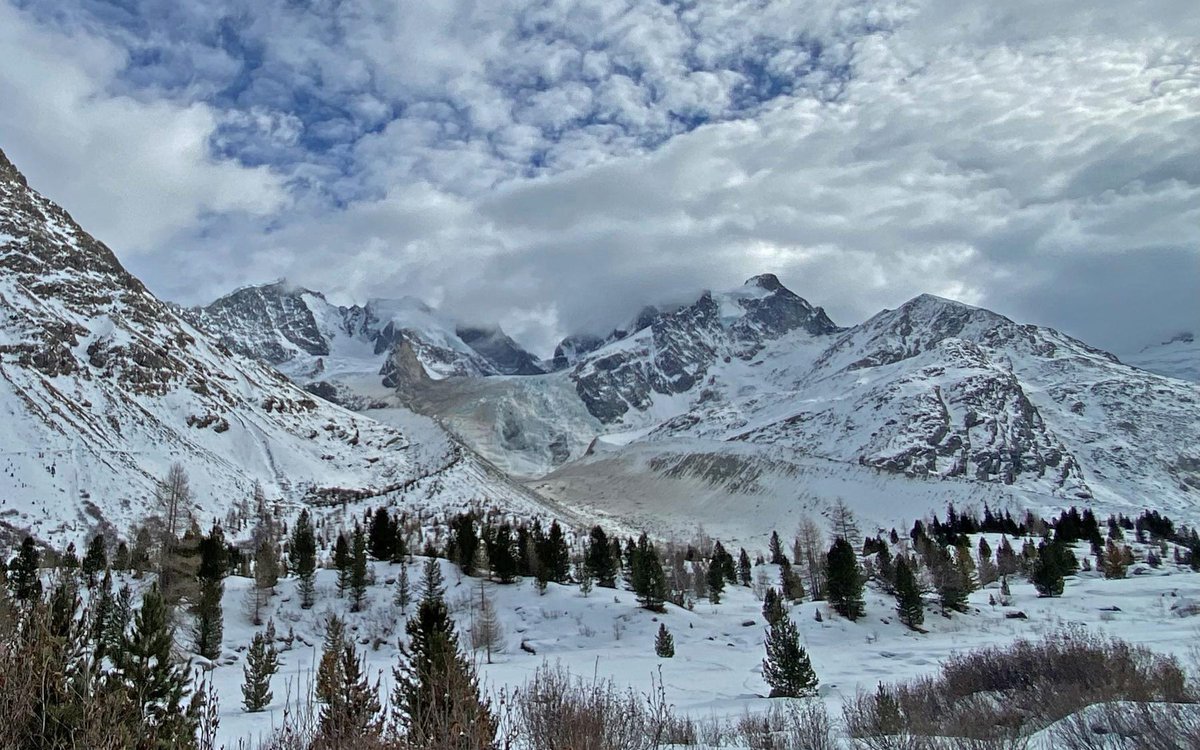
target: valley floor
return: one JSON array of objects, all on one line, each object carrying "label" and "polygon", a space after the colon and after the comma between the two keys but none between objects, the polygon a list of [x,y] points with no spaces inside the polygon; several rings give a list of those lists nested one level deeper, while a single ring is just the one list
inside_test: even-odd
[{"label": "valley floor", "polygon": [[[529,580],[509,586],[483,582],[503,622],[506,646],[479,669],[488,691],[521,687],[542,664],[559,664],[586,681],[611,680],[619,687],[647,693],[660,678],[667,700],[681,713],[699,719],[714,717],[735,721],[747,712],[765,711],[771,703],[761,672],[765,626],[758,601],[750,588],[730,587],[720,605],[698,602],[693,612],[670,605],[661,616],[638,608],[631,591],[596,588],[585,598],[578,588],[551,584],[542,596]],[[824,603],[804,602],[790,609],[820,679],[819,694],[836,718],[843,699],[878,685],[932,673],[952,653],[1023,638],[1035,639],[1062,628],[1083,627],[1177,656],[1193,667],[1200,628],[1200,576],[1169,565],[1121,580],[1107,580],[1092,571],[1069,577],[1063,597],[1042,600],[1025,580],[1011,579],[1012,607],[989,605],[989,596],[1000,599],[996,585],[971,594],[971,613],[945,618],[929,607],[925,634],[910,631],[895,619],[893,598],[868,586],[866,617],[852,623],[832,614]],[[294,714],[314,676],[320,653],[324,619],[331,614],[343,615],[385,697],[390,690],[405,618],[392,602],[397,565],[375,563],[376,585],[369,587],[369,606],[361,613],[348,613],[348,600],[336,597],[334,571],[319,572],[317,605],[309,611],[299,609],[294,580],[282,580],[267,610],[281,638],[294,633],[293,645],[280,655],[281,668],[273,681],[274,699],[264,713],[248,714],[241,709],[242,658],[254,631],[244,605],[250,579],[226,579],[224,654],[212,674],[221,702],[220,738],[230,747],[268,737],[289,709]],[[454,566],[443,560],[447,600],[455,614],[464,646],[471,619],[471,597],[478,599],[480,580],[463,577]],[[655,658],[653,643],[660,622],[665,623],[675,638],[675,658]],[[408,566],[415,589],[420,576],[420,557]],[[776,567],[757,567],[773,585],[779,576]],[[538,652],[534,655],[520,649],[522,642]],[[1028,619],[1012,618],[1019,611]]]}]

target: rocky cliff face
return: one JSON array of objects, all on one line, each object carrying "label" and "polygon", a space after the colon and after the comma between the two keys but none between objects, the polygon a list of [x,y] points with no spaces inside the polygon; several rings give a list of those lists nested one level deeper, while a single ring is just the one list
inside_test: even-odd
[{"label": "rocky cliff face", "polygon": [[394,349],[408,347],[431,378],[541,374],[537,360],[498,328],[462,326],[416,299],[373,299],[364,305],[334,306],[322,294],[280,282],[240,289],[205,307],[183,311],[190,321],[216,335],[233,351],[265,361],[302,383],[325,383],[316,389],[327,394],[342,391],[334,381],[344,377],[378,376],[373,379],[394,388],[391,360]]},{"label": "rocky cliff face", "polygon": [[692,304],[669,313],[653,314],[648,324],[632,335],[622,338],[584,358],[570,373],[579,395],[591,413],[603,423],[614,423],[630,411],[649,410],[656,395],[670,397],[694,390],[714,365],[735,359],[749,361],[769,342],[796,330],[818,338],[840,331],[824,313],[782,286],[774,275],[752,277],[740,290],[717,295],[707,292]]}]

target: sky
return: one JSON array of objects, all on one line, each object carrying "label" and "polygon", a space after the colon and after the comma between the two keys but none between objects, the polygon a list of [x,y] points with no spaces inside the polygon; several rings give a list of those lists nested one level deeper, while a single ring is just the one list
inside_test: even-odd
[{"label": "sky", "polygon": [[625,321],[644,304],[684,301],[705,288],[727,289],[768,271],[845,326],[925,292],[941,295],[1061,330],[1122,354],[1200,325],[1200,10],[1194,0],[774,0],[440,0],[431,4],[390,0],[0,0],[0,146],[40,191],[63,205],[159,296],[186,304],[203,304],[239,286],[285,278],[343,303],[415,295],[467,322],[497,324],[542,355],[565,333],[604,331]]}]

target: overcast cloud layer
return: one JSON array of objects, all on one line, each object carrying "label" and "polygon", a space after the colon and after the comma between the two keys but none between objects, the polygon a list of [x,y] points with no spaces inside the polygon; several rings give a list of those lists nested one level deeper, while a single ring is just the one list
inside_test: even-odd
[{"label": "overcast cloud layer", "polygon": [[167,0],[0,0],[0,145],[40,190],[63,204],[161,296],[186,303],[204,303],[237,286],[284,277],[344,301],[412,293],[469,321],[494,321],[543,354],[566,332],[611,328],[645,303],[679,300],[768,270],[844,325],[927,291],[985,306],[1020,320],[1051,325],[1119,353],[1200,325],[1200,12],[1194,0],[960,1],[716,0],[689,2],[446,0],[441,2],[242,0],[178,3]]}]

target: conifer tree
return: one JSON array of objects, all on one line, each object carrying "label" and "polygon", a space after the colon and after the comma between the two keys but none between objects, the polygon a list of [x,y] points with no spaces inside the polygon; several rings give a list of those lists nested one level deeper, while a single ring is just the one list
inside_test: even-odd
[{"label": "conifer tree", "polygon": [[769,627],[765,641],[766,657],[763,661],[763,678],[771,687],[770,697],[803,697],[815,695],[818,681],[806,650],[799,644],[799,633],[794,623],[785,615]]},{"label": "conifer tree", "polygon": [[738,562],[738,577],[740,585],[746,587],[750,587],[752,583],[752,568],[749,556],[745,549],[741,548],[739,553]]},{"label": "conifer tree", "polygon": [[905,555],[901,554],[897,556],[894,568],[895,580],[895,594],[897,602],[897,611],[900,621],[909,628],[916,629],[923,625],[924,611],[920,590],[914,573]]},{"label": "conifer tree", "polygon": [[585,560],[585,567],[589,570],[597,585],[606,588],[616,588],[617,563],[614,557],[611,544],[606,534],[601,527],[597,525],[592,528],[589,535],[589,543]]},{"label": "conifer tree", "polygon": [[1126,577],[1125,555],[1110,537],[1105,547],[1103,559],[1103,566],[1104,574],[1106,579],[1122,579]]},{"label": "conifer tree", "polygon": [[60,567],[67,570],[74,570],[80,568],[80,562],[74,542],[69,542],[66,548],[60,557],[59,562]]},{"label": "conifer tree", "polygon": [[343,533],[339,532],[335,545],[334,554],[334,565],[338,573],[337,582],[337,588],[338,596],[341,597],[349,587],[353,561],[349,545]]},{"label": "conifer tree", "polygon": [[380,561],[391,560],[396,539],[396,533],[392,519],[386,508],[381,506],[374,511],[369,527],[369,548],[371,556]]},{"label": "conifer tree", "polygon": [[31,536],[26,535],[17,554],[9,564],[9,587],[15,600],[23,602],[35,601],[40,599],[43,590],[39,571],[40,555]]},{"label": "conifer tree", "polygon": [[[352,643],[339,637],[339,649],[328,653],[329,661],[336,664],[328,673],[334,681],[326,692],[319,716],[315,746],[332,750],[352,745],[370,747],[372,742],[378,740],[382,732],[380,717],[381,708],[378,696],[378,685],[371,685],[365,673],[365,664]],[[322,662],[326,662],[326,655],[322,655]]]},{"label": "conifer tree", "polygon": [[112,569],[119,571],[126,571],[130,570],[130,553],[129,548],[126,542],[122,539],[118,544],[112,560]]},{"label": "conifer tree", "polygon": [[93,645],[97,660],[103,659],[107,652],[108,644],[105,639],[106,628],[111,617],[115,603],[111,571],[106,568],[103,577],[97,585],[93,586],[91,616],[88,635]]},{"label": "conifer tree", "polygon": [[1060,597],[1064,589],[1064,577],[1061,567],[1061,562],[1053,544],[1048,544],[1043,542],[1039,547],[1033,563],[1030,578],[1041,597]]},{"label": "conifer tree", "polygon": [[289,546],[289,564],[298,579],[298,590],[300,597],[300,605],[302,609],[311,609],[315,601],[316,541],[308,509],[303,509],[300,514],[293,529]]},{"label": "conifer tree", "polygon": [[856,620],[864,614],[865,610],[863,599],[863,581],[854,550],[846,539],[837,537],[827,554],[826,563],[826,595],[834,610],[851,621]]},{"label": "conifer tree", "polygon": [[227,555],[224,536],[220,526],[214,526],[209,535],[201,540],[199,546],[200,560],[197,575],[199,586],[199,594],[192,608],[194,618],[193,629],[194,651],[208,659],[219,658],[223,629],[222,597],[224,592],[223,580],[227,571]]},{"label": "conifer tree", "polygon": [[113,595],[112,606],[104,623],[102,632],[103,644],[103,649],[106,653],[114,651],[122,647],[123,640],[133,618],[133,594],[130,588],[126,583]]},{"label": "conifer tree", "polygon": [[416,614],[405,624],[409,640],[393,673],[395,680],[392,703],[395,729],[410,747],[427,747],[451,735],[452,727],[470,728],[473,737],[480,740],[480,744],[459,743],[455,746],[467,750],[489,748],[494,739],[495,725],[488,702],[481,697],[476,677],[470,664],[459,651],[458,637],[444,600],[440,570],[435,559],[425,563],[422,596]]},{"label": "conifer tree", "polygon": [[346,642],[344,622],[334,614],[327,620],[324,634],[321,657],[318,665],[314,692],[317,700],[323,704],[330,705],[338,700],[337,694],[344,682],[341,657]]},{"label": "conifer tree", "polygon": [[138,713],[146,743],[139,746],[158,748],[188,747],[192,740],[197,720],[195,712],[199,707],[194,701],[190,704],[185,701],[189,691],[187,665],[178,663],[172,653],[173,635],[167,606],[155,583],[143,596],[141,607],[134,616],[132,627],[124,634],[120,645],[111,655],[122,689]]},{"label": "conifer tree", "polygon": [[657,633],[655,643],[655,654],[660,658],[673,658],[675,654],[675,649],[673,637],[666,627],[665,623],[660,623],[660,627]]},{"label": "conifer tree", "polygon": [[725,577],[723,573],[723,566],[719,560],[714,558],[708,567],[706,574],[707,591],[709,600],[712,604],[719,604],[721,595],[724,589],[725,581]]},{"label": "conifer tree", "polygon": [[519,562],[515,551],[511,525],[506,522],[500,524],[488,537],[487,541],[489,561],[494,575],[501,584],[511,584],[518,576]]},{"label": "conifer tree", "polygon": [[97,533],[92,538],[81,564],[81,569],[86,578],[88,586],[91,587],[95,585],[97,575],[108,566],[104,537]]},{"label": "conifer tree", "polygon": [[641,607],[654,611],[662,611],[667,593],[666,579],[656,548],[643,531],[634,547],[630,562],[630,574],[632,587]]},{"label": "conifer tree", "polygon": [[464,513],[456,516],[450,521],[450,535],[447,547],[447,555],[462,571],[464,575],[472,576],[476,574],[475,565],[477,550],[480,541],[475,527],[475,521],[473,515]]},{"label": "conifer tree", "polygon": [[770,537],[769,544],[769,563],[777,565],[782,564],[786,559],[783,552],[783,548],[777,531],[773,530]]},{"label": "conifer tree", "polygon": [[[941,608],[943,614],[949,611],[965,612],[967,608],[967,598],[969,590],[967,575],[960,567],[961,557],[957,552],[941,548],[933,553],[933,571]],[[957,550],[962,548],[951,548],[951,550]]]},{"label": "conifer tree", "polygon": [[270,686],[271,677],[278,671],[278,657],[274,645],[262,632],[254,634],[250,647],[247,652],[242,689],[244,709],[248,712],[259,712],[269,704],[273,696]]},{"label": "conifer tree", "polygon": [[402,614],[406,613],[407,607],[411,602],[411,589],[407,565],[402,563],[398,572],[396,580],[393,601],[396,606],[400,607]]},{"label": "conifer tree", "polygon": [[981,536],[978,545],[978,572],[979,582],[982,587],[998,580],[999,575],[997,566],[993,558],[992,550],[985,537]]},{"label": "conifer tree", "polygon": [[769,586],[765,591],[763,600],[762,613],[764,618],[768,624],[773,624],[785,615],[785,605],[783,599],[775,588]]},{"label": "conifer tree", "polygon": [[359,612],[364,609],[366,601],[366,592],[368,580],[368,568],[366,536],[361,526],[356,526],[353,537],[351,568],[349,583],[349,587],[351,595],[351,612]]},{"label": "conifer tree", "polygon": [[539,561],[547,580],[562,584],[568,583],[570,579],[570,553],[561,527],[555,519],[551,524],[547,533],[539,546],[538,553]]}]

